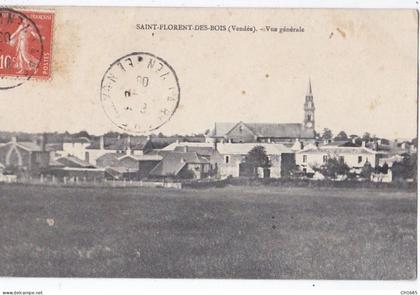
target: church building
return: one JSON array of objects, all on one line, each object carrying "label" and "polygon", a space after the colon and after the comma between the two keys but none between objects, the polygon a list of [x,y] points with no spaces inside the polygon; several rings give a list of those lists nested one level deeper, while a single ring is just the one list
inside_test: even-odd
[{"label": "church building", "polygon": [[309,81],[308,91],[305,97],[304,110],[304,118],[303,123],[249,123],[245,122],[231,123],[224,123],[216,122],[213,129],[207,137],[207,142],[222,142],[239,143],[260,142],[264,143],[277,142],[290,142],[298,140],[305,141],[315,141],[315,108],[312,91],[311,82]]}]

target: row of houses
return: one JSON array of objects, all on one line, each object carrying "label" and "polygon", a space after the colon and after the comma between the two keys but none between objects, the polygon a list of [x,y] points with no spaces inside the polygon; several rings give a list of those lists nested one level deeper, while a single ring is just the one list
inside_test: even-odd
[{"label": "row of houses", "polygon": [[246,175],[244,160],[249,151],[258,145],[263,147],[272,165],[265,171],[259,171],[260,177],[280,178],[288,175],[291,166],[298,169],[304,174],[310,175],[314,173],[316,168],[322,166],[331,158],[339,158],[351,168],[354,173],[360,173],[365,164],[369,163],[374,167],[386,165],[392,167],[393,163],[401,161],[408,149],[401,147],[383,150],[376,150],[363,143],[359,145],[353,141],[327,142],[300,139],[278,142],[261,142],[254,139],[247,142],[234,142],[215,140],[209,140],[197,142],[185,142],[177,140],[158,145],[154,144],[151,138],[126,136],[122,137],[102,137],[92,140],[84,137],[67,140],[61,144],[47,142],[46,138],[43,136],[32,142],[22,142],[14,138],[9,142],[0,144],[0,167],[3,175],[15,175],[20,178],[29,177],[40,177],[63,181],[76,181],[134,180],[180,178],[192,179],[238,177]]},{"label": "row of houses", "polygon": [[303,123],[262,123],[244,122],[224,123],[216,122],[213,128],[203,136],[181,137],[111,135],[95,137],[82,136],[83,132],[76,137],[67,136],[61,141],[48,142],[48,138],[44,135],[32,141],[20,141],[14,138],[9,142],[0,144],[0,162],[3,175],[14,175],[19,178],[36,177],[59,179],[63,181],[102,181],[107,179],[118,180],[128,180],[175,178],[188,178],[192,179],[237,177],[247,175],[247,166],[244,160],[248,153],[256,146],[263,147],[271,164],[269,168],[258,169],[258,175],[262,177],[279,178],[288,176],[291,169],[301,171],[306,177],[315,174],[317,168],[325,164],[330,158],[339,158],[356,174],[360,173],[363,166],[368,163],[373,167],[386,165],[391,168],[394,162],[402,161],[404,153],[417,153],[417,146],[407,141],[394,142],[384,139],[364,140],[357,136],[350,136],[349,140],[329,142],[320,141],[315,130],[315,105],[310,80],[303,106]]}]

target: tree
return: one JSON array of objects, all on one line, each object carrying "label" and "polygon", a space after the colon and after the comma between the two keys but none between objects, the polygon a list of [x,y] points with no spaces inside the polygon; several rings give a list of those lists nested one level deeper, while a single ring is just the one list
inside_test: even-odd
[{"label": "tree", "polygon": [[332,157],[334,158],[329,158],[326,163],[322,166],[321,165],[320,171],[323,175],[331,179],[335,179],[339,175],[346,175],[349,173],[350,169],[347,164],[346,164],[342,158],[336,159],[338,158]]},{"label": "tree", "polygon": [[371,136],[369,132],[365,132],[362,137],[363,141],[370,141],[371,140]]},{"label": "tree", "polygon": [[90,136],[88,132],[84,130],[81,131],[73,134],[74,139],[75,138],[82,138],[80,137],[90,138]]},{"label": "tree", "polygon": [[113,131],[109,131],[103,135],[105,136],[103,137],[112,138],[110,137],[115,138],[122,135],[118,132]]},{"label": "tree", "polygon": [[387,174],[388,173],[389,165],[385,162],[382,167],[379,167],[379,172],[383,174]]},{"label": "tree", "polygon": [[257,169],[260,168],[267,168],[271,167],[271,163],[268,156],[267,155],[264,147],[262,146],[256,146],[250,150],[246,156],[243,162],[243,163],[252,169],[253,175],[255,177],[257,177]]},{"label": "tree", "polygon": [[331,140],[333,138],[333,134],[331,130],[327,128],[324,128],[321,137],[322,140]]},{"label": "tree", "polygon": [[417,154],[404,154],[403,160],[400,162],[395,162],[392,167],[391,170],[393,174],[393,177],[397,179],[412,179],[417,182]]},{"label": "tree", "polygon": [[348,140],[348,138],[347,134],[343,131],[341,131],[341,133],[340,131],[334,139],[336,141],[341,141]]},{"label": "tree", "polygon": [[365,162],[364,166],[362,168],[360,175],[360,177],[370,180],[372,172],[374,171],[374,169],[371,165],[370,162]]}]

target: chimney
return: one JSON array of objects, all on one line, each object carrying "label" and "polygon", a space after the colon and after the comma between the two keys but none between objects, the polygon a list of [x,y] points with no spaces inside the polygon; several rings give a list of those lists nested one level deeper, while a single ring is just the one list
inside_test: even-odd
[{"label": "chimney", "polygon": [[41,143],[40,141],[41,149],[42,151],[46,151],[47,136],[46,133],[43,133],[41,137]]},{"label": "chimney", "polygon": [[364,139],[362,142],[362,147],[366,147],[366,141]]},{"label": "chimney", "polygon": [[100,144],[99,148],[100,150],[104,150],[104,137],[102,134],[100,137]]}]

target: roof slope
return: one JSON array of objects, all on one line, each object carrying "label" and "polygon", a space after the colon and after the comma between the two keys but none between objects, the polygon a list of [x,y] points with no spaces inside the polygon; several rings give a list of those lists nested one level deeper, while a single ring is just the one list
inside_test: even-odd
[{"label": "roof slope", "polygon": [[116,153],[108,152],[110,153],[106,153],[98,157],[97,160],[110,160],[117,159],[118,161],[118,154]]},{"label": "roof slope", "polygon": [[91,168],[95,167],[91,164],[74,156],[70,155],[66,156],[65,156],[55,159],[55,161],[62,164],[67,167],[78,168]]},{"label": "roof slope", "polygon": [[125,155],[118,158],[118,160],[122,160],[128,158],[130,158],[137,161],[160,161],[164,157],[156,153],[152,153],[154,154],[135,155]]},{"label": "roof slope", "polygon": [[235,123],[222,123],[216,122],[213,130],[211,134],[214,137],[223,137],[227,135],[233,129],[239,124],[243,124],[251,130],[256,136],[261,137],[289,138],[313,138],[314,134],[313,130],[309,129],[303,128],[302,124],[298,123],[241,123],[243,122]]},{"label": "roof slope", "polygon": [[148,141],[147,146],[148,149],[162,149],[173,143],[177,141],[179,139],[176,137],[153,137]]},{"label": "roof slope", "polygon": [[33,142],[16,142],[16,145],[19,146],[24,149],[28,151],[36,152],[37,151],[41,152],[42,150],[41,146]]},{"label": "roof slope", "polygon": [[209,163],[205,158],[200,157],[197,153],[193,152],[168,152],[160,162],[148,173],[152,176],[176,176],[182,169],[186,164],[198,163],[202,164]]}]

